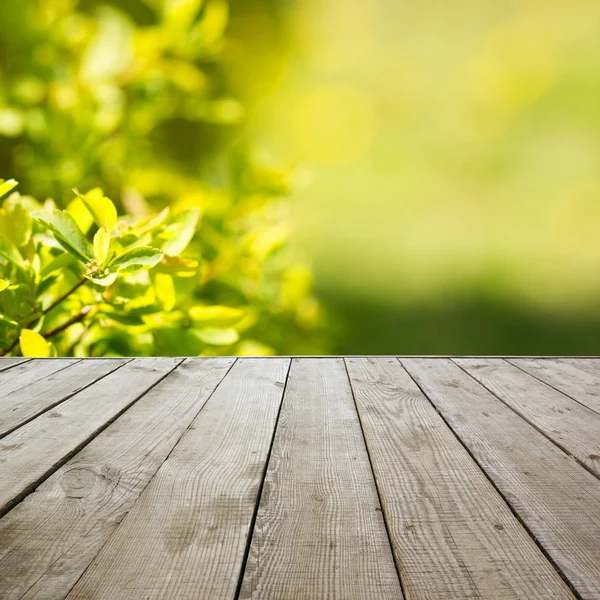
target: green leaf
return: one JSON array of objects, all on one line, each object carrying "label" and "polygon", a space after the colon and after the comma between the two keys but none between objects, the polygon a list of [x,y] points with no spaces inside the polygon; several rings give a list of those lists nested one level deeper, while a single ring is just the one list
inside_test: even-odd
[{"label": "green leaf", "polygon": [[178,216],[177,220],[169,226],[161,236],[161,237],[167,240],[161,245],[161,249],[167,256],[177,256],[181,254],[193,238],[200,215],[200,210],[197,208],[189,208],[181,212]]},{"label": "green leaf", "polygon": [[237,331],[233,329],[222,329],[206,328],[196,332],[198,337],[207,344],[221,346],[235,344],[239,339],[239,335]]},{"label": "green leaf", "polygon": [[105,287],[112,285],[117,277],[117,273],[112,271],[112,273],[107,270],[103,271],[105,272],[100,273],[88,274],[83,275],[89,280],[98,285]]},{"label": "green leaf", "polygon": [[158,249],[147,246],[141,246],[127,250],[112,260],[109,267],[111,271],[117,271],[125,273],[130,273],[145,269],[149,269],[159,263],[163,257],[163,253]]},{"label": "green leaf", "polygon": [[57,256],[50,261],[47,265],[42,268],[41,272],[41,276],[44,277],[53,272],[59,270],[63,271],[68,269],[73,265],[77,264],[77,259],[73,255],[63,252]]},{"label": "green leaf", "polygon": [[40,357],[42,358],[51,356],[51,345],[38,333],[32,330],[26,329],[22,329],[20,335],[20,345],[21,351],[24,357]]},{"label": "green leaf", "polygon": [[1,292],[7,289],[10,285],[10,281],[4,279],[0,279],[0,292]]},{"label": "green leaf", "polygon": [[53,273],[48,275],[42,279],[37,287],[37,296],[41,296],[43,294],[55,283],[62,277],[62,273]]},{"label": "green leaf", "polygon": [[93,242],[94,254],[95,258],[100,264],[104,264],[108,256],[109,252],[111,239],[110,234],[105,227],[100,227],[95,234]]},{"label": "green leaf", "polygon": [[123,312],[119,312],[110,308],[106,307],[101,309],[98,314],[101,316],[112,320],[123,325],[130,326],[139,326],[144,325],[144,322],[140,315]]},{"label": "green leaf", "polygon": [[81,261],[85,263],[89,262],[93,257],[93,253],[91,245],[77,225],[73,217],[66,211],[61,211],[57,209],[53,209],[50,211],[35,211],[30,214],[37,221],[48,228],[54,235],[58,242],[70,253]]},{"label": "green leaf", "polygon": [[189,311],[190,316],[195,324],[205,326],[216,328],[231,327],[240,321],[246,314],[244,310],[237,308],[215,305],[217,306],[194,306]]},{"label": "green leaf", "polygon": [[8,324],[13,326],[17,326],[19,325],[18,322],[15,321],[5,315],[1,313],[0,314],[0,321]]},{"label": "green leaf", "polygon": [[111,200],[104,196],[101,188],[96,188],[83,195],[75,190],[74,191],[85,205],[99,227],[104,227],[110,232],[114,227],[117,221],[117,211],[115,206]]},{"label": "green leaf", "polygon": [[7,180],[0,179],[0,197],[4,196],[4,195],[10,191],[19,184],[18,183],[17,181],[13,179]]},{"label": "green leaf", "polygon": [[4,237],[0,235],[0,256],[6,260],[14,264],[20,268],[24,268],[24,262],[22,256],[18,250],[11,241]]}]

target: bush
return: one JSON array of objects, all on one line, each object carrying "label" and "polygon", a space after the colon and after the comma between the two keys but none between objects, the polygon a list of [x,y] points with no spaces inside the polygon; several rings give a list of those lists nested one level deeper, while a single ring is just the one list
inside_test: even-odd
[{"label": "bush", "polygon": [[[0,217],[0,352],[83,356],[318,353],[326,350],[322,312],[313,295],[311,272],[298,258],[289,240],[289,186],[292,173],[258,165],[249,152],[232,143],[244,113],[242,106],[229,96],[221,62],[226,45],[227,5],[223,0],[143,0],[119,3],[123,11],[106,2],[64,0],[36,0],[25,3],[1,3],[0,16],[6,33],[0,40],[0,165],[41,202],[13,191],[16,181],[3,182]],[[71,191],[75,186],[88,192],[81,194]]]}]

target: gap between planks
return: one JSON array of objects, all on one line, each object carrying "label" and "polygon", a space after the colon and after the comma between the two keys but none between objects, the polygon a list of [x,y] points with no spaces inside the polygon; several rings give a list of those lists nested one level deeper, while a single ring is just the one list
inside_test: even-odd
[{"label": "gap between planks", "polygon": [[33,493],[0,520],[0,536],[3,548],[0,552],[0,585],[3,600],[34,598],[64,598],[110,536],[220,384],[235,361],[231,359],[211,358],[200,362],[189,359],[172,371],[78,453],[51,476]]},{"label": "gap between planks", "polygon": [[[9,434],[0,441],[0,450],[3,454],[4,462],[0,462],[0,478],[3,482],[0,492],[0,517],[23,499],[50,475],[84,447],[101,431],[113,422],[126,410],[180,364],[180,359],[136,359],[119,367],[104,379],[102,385],[89,387],[79,392],[58,407],[42,414],[37,418]],[[115,396],[114,389],[120,390]]]},{"label": "gap between planks", "polygon": [[[600,481],[561,450],[553,443],[450,360],[432,360],[402,359],[402,363],[408,372],[505,500],[576,595],[581,598],[593,600],[600,598],[600,565],[597,552],[600,535]],[[464,418],[464,407],[469,407],[468,418]],[[581,490],[581,495],[574,496],[573,489]]]}]

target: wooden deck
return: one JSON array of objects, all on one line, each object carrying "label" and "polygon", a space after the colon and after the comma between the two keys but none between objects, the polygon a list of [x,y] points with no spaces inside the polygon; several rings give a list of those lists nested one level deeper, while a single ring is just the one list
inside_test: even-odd
[{"label": "wooden deck", "polygon": [[459,599],[600,599],[600,359],[550,359],[349,357],[345,358],[77,359],[0,360],[0,599],[142,600],[149,599]]}]

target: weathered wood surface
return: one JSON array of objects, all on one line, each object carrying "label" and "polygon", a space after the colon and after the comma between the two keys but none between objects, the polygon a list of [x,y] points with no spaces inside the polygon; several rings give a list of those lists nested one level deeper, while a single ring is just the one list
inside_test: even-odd
[{"label": "weathered wood surface", "polygon": [[400,598],[401,591],[364,442],[342,359],[293,359],[280,420],[265,481],[240,597],[258,599],[304,598],[323,599]]},{"label": "weathered wood surface", "polygon": [[[1,397],[0,401],[2,408],[0,415],[0,438],[38,415],[62,402],[89,385],[97,381],[123,364],[121,360],[92,359],[84,362],[59,361],[60,370],[56,371],[45,377],[40,374],[36,374],[37,379]],[[33,370],[26,375],[35,375],[37,371]]]},{"label": "weathered wood surface", "polygon": [[0,358],[0,372],[21,363],[27,362],[32,359],[22,358],[6,358],[2,357],[4,358]]},{"label": "weathered wood surface", "polygon": [[103,379],[101,384],[85,389],[58,406],[46,412],[0,440],[0,510],[1,515],[68,459],[72,454],[88,442],[102,429],[176,366],[181,360],[165,359],[149,359],[129,362]]},{"label": "weathered wood surface", "polygon": [[450,360],[422,359],[403,359],[402,362],[445,419],[557,566],[583,598],[600,599],[600,480],[585,469]]},{"label": "weathered wood surface", "polygon": [[600,477],[600,414],[579,403],[507,362],[489,359],[458,359],[454,361],[478,381],[550,439]]},{"label": "weathered wood surface", "polygon": [[544,599],[573,598],[570,591],[471,457],[396,359],[351,358],[346,360],[392,539],[393,547],[408,597],[416,599],[459,598],[513,598]]},{"label": "weathered wood surface", "polygon": [[600,380],[598,376],[576,366],[560,360],[540,359],[508,359],[511,363],[550,385],[596,412],[600,413]]},{"label": "weathered wood surface", "polygon": [[380,599],[433,600],[600,599],[600,359],[586,358],[312,358],[100,359],[0,359],[0,599],[232,599]]},{"label": "weathered wood surface", "polygon": [[132,598],[191,598],[208,600],[233,597],[241,571],[247,540],[281,401],[289,359],[238,360],[222,384],[195,420],[122,523],[69,595],[69,599],[128,600]]},{"label": "weathered wood surface", "polygon": [[191,358],[160,382],[119,419],[113,423],[48,479],[33,493],[0,520],[0,537],[4,549],[0,553],[0,586],[3,600],[15,598],[64,598],[146,486],[233,363],[233,359],[215,359],[198,362]]}]

